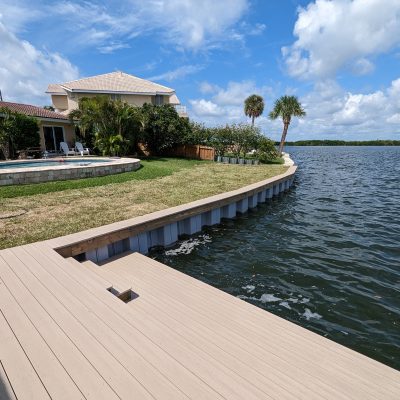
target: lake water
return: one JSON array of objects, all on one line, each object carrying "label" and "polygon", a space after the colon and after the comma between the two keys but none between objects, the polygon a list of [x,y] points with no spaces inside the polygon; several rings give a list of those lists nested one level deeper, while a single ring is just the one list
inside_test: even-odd
[{"label": "lake water", "polygon": [[174,248],[151,253],[153,257],[181,271],[326,337],[400,370],[400,147],[294,147],[286,149],[299,167],[294,185],[289,192],[233,220],[226,220],[220,225],[207,229],[200,234],[177,244]]}]

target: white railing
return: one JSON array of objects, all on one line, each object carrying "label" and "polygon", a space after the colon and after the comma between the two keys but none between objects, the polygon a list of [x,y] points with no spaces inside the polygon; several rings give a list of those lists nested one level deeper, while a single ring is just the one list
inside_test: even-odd
[{"label": "white railing", "polygon": [[187,114],[187,111],[186,106],[182,105],[175,105],[174,107],[178,114]]}]

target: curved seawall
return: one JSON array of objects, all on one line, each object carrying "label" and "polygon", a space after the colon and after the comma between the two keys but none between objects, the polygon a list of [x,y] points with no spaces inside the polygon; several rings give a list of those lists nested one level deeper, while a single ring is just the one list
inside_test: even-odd
[{"label": "curved seawall", "polygon": [[90,260],[94,262],[102,262],[111,257],[128,251],[139,252],[146,255],[150,248],[158,246],[172,246],[181,235],[191,235],[201,231],[203,226],[210,226],[220,223],[222,218],[234,218],[238,214],[245,213],[248,209],[256,207],[259,203],[263,203],[282,192],[288,191],[293,182],[297,166],[291,165],[285,173],[251,185],[232,191],[213,196],[193,202],[138,217],[51,240],[48,242],[64,257],[73,257]]}]

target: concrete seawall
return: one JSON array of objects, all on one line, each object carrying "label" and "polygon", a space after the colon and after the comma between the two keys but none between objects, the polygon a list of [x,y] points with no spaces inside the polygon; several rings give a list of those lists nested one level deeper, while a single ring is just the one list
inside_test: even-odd
[{"label": "concrete seawall", "polygon": [[293,183],[296,170],[296,166],[290,166],[285,173],[234,191],[228,192],[179,206],[97,228],[63,237],[50,240],[49,244],[65,257],[75,257],[80,260],[89,260],[97,263],[103,262],[109,258],[128,251],[138,252],[146,255],[151,247],[160,246],[168,247],[177,242],[181,235],[192,235],[202,230],[203,226],[210,226],[218,224],[225,218],[230,219],[249,210],[288,190]]}]

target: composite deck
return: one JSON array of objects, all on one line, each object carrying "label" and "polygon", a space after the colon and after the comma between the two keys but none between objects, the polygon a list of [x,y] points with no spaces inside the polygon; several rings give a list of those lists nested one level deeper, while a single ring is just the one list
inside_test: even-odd
[{"label": "composite deck", "polygon": [[[363,399],[400,399],[400,372],[375,361],[137,253],[128,254],[100,266],[88,261],[81,263],[72,258],[63,258],[46,242],[0,251],[0,399],[255,399],[324,399],[328,400]],[[130,289],[138,296],[126,303],[114,295]]]}]

